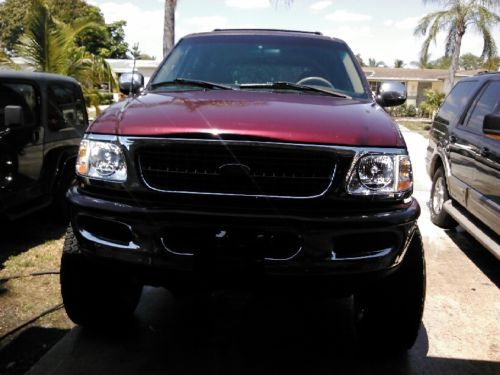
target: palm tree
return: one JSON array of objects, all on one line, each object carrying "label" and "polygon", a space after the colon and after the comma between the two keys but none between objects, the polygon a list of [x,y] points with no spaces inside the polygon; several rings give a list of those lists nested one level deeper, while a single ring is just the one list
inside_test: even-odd
[{"label": "palm tree", "polygon": [[371,67],[386,67],[386,65],[384,61],[377,61],[377,60],[373,58],[369,58],[368,66]]},{"label": "palm tree", "polygon": [[76,36],[82,32],[100,26],[85,18],[75,20],[71,25],[66,24],[57,20],[53,17],[49,8],[40,0],[34,0],[30,16],[27,23],[26,32],[20,37],[20,43],[16,49],[17,54],[27,59],[29,64],[39,71],[70,75],[75,69],[79,69],[84,61],[79,60],[75,60],[75,56],[83,57],[82,53],[74,53],[78,52],[75,43]]},{"label": "palm tree", "polygon": [[54,18],[48,6],[41,0],[33,0],[30,16],[27,22],[25,33],[20,37],[20,43],[15,50],[18,55],[24,57],[27,61],[36,71],[40,71],[61,74],[73,77],[82,83],[85,94],[92,94],[98,89],[100,84],[109,82],[112,86],[116,86],[114,77],[108,64],[103,59],[91,54],[83,47],[78,47],[74,40],[81,32],[101,26],[86,18],[79,18],[69,25]]},{"label": "palm tree", "polygon": [[399,59],[396,59],[394,62],[394,68],[403,68],[404,65],[404,61]]},{"label": "palm tree", "polygon": [[426,36],[421,49],[421,56],[426,56],[431,42],[436,40],[438,33],[445,30],[447,34],[446,40],[445,53],[445,57],[451,57],[451,63],[448,73],[448,77],[444,88],[445,92],[449,92],[453,86],[455,74],[458,67],[462,40],[463,36],[468,29],[474,30],[480,33],[483,38],[483,47],[482,58],[492,58],[496,53],[496,45],[491,32],[492,27],[500,22],[500,16],[493,12],[494,9],[500,9],[500,1],[496,0],[424,0],[424,2],[433,2],[442,5],[445,9],[432,12],[421,18],[414,32],[417,35]]},{"label": "palm tree", "polygon": [[165,0],[164,11],[164,23],[163,46],[163,53],[165,56],[172,47],[173,47],[175,39],[175,12],[177,4],[177,0]]},{"label": "palm tree", "polygon": [[[165,0],[164,7],[164,21],[163,44],[163,51],[164,57],[170,49],[174,46],[175,40],[175,12],[177,5],[177,0]],[[293,0],[268,0],[273,4],[278,6],[281,2],[286,6],[290,6],[293,2]]]}]

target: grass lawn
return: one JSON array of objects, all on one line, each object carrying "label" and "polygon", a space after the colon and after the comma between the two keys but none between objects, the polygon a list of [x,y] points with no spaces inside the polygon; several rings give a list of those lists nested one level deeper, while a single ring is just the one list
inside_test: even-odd
[{"label": "grass lawn", "polygon": [[427,138],[429,137],[429,130],[431,126],[432,122],[430,119],[425,119],[417,118],[413,119],[411,118],[395,118],[395,121],[399,124],[412,131],[414,131],[422,135]]},{"label": "grass lawn", "polygon": [[[45,213],[40,213],[12,223],[2,223],[2,238],[0,246],[0,338],[6,334],[44,311],[61,303],[62,301],[58,274],[50,274],[35,276],[28,276],[35,272],[59,271],[65,225],[61,225],[50,222]],[[44,316],[15,333],[4,338],[0,342],[0,374],[23,374],[73,326],[63,309],[59,309]]]}]

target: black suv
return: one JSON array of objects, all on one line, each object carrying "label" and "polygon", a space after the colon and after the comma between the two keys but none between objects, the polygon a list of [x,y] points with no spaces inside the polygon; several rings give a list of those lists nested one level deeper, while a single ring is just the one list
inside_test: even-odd
[{"label": "black suv", "polygon": [[71,78],[50,74],[0,71],[0,217],[14,219],[51,204],[55,204],[57,217],[63,219],[69,217],[68,209],[65,198],[65,193],[74,177],[74,171],[79,142],[88,124],[86,109],[81,88],[78,82]]},{"label": "black suv", "polygon": [[459,224],[473,236],[500,260],[499,235],[500,231],[500,73],[485,73],[459,81],[450,92],[438,113],[432,125],[427,153],[427,170],[432,179],[430,210],[432,222],[440,227],[450,229]]},{"label": "black suv", "polygon": [[[383,83],[376,101],[356,59],[345,42],[314,33],[268,30],[222,30],[185,36],[167,56],[143,92],[108,108],[88,129],[81,144],[77,164],[78,183],[67,192],[73,211],[61,263],[61,287],[66,310],[72,320],[85,326],[114,324],[133,313],[144,284],[165,286],[177,294],[201,289],[250,288],[263,292],[354,296],[359,333],[371,350],[407,349],[414,344],[421,321],[425,292],[425,269],[422,243],[416,222],[421,210],[412,195],[413,183],[411,165],[404,139],[382,106],[401,105],[406,99],[405,87],[399,83]],[[123,91],[139,92],[140,74],[120,76]]]}]

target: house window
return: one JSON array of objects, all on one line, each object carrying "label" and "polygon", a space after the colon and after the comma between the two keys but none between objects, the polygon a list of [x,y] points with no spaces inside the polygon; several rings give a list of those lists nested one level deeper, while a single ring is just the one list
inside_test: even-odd
[{"label": "house window", "polygon": [[369,81],[370,89],[373,93],[377,93],[381,83],[380,81]]}]

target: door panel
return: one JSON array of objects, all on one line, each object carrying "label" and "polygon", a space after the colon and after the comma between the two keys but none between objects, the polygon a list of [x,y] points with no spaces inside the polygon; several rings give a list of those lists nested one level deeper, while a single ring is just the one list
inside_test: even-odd
[{"label": "door panel", "polygon": [[[41,194],[39,179],[41,171],[43,155],[43,129],[41,125],[39,110],[40,97],[36,88],[32,84],[21,82],[1,82],[0,87],[0,126],[3,130],[0,140],[0,158],[2,166],[0,166],[0,193],[3,204],[6,208],[36,197]],[[8,105],[14,105],[23,107],[24,119],[25,123],[21,126],[14,126],[9,129],[4,129],[4,108]]]},{"label": "door panel", "polygon": [[451,167],[451,174],[460,181],[468,186],[474,185],[476,176],[477,161],[480,156],[480,150],[478,146],[480,142],[480,136],[467,131],[462,128],[455,128],[450,135],[450,144],[449,148],[450,152]]},{"label": "door panel", "polygon": [[484,116],[491,113],[500,112],[500,81],[493,81],[486,84],[466,117],[465,126],[461,130],[465,135],[467,149],[471,156],[472,167],[467,178],[467,184],[470,188],[467,209],[476,216],[498,234],[500,234],[500,222],[499,218],[500,210],[500,140],[488,137],[482,130]]},{"label": "door panel", "polygon": [[[450,195],[461,204],[465,204],[466,197],[465,190],[457,187],[465,184],[471,168],[471,155],[466,145],[466,141],[461,139],[457,140],[456,127],[460,122],[477,90],[478,86],[478,82],[474,80],[470,81],[458,82],[451,91],[437,114],[432,127],[430,144],[435,143],[437,149],[442,150],[444,161],[450,167],[446,171],[449,175],[449,181],[448,186],[450,190]],[[462,184],[449,183],[456,180],[462,182]]]}]

